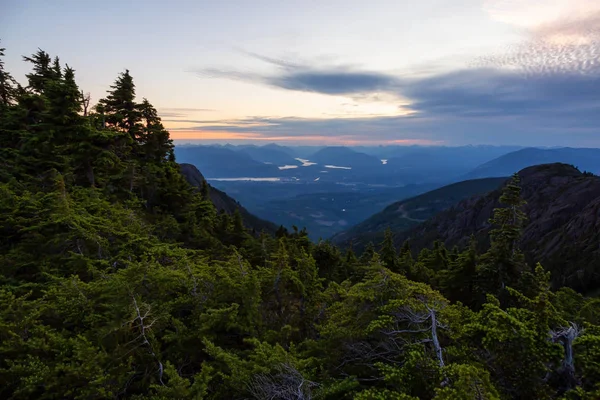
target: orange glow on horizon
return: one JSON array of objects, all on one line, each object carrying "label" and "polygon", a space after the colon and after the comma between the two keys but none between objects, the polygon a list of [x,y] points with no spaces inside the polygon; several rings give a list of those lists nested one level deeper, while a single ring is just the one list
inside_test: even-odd
[{"label": "orange glow on horizon", "polygon": [[269,142],[295,142],[310,143],[322,145],[345,145],[349,146],[358,145],[428,145],[440,145],[444,143],[443,141],[424,139],[403,139],[381,140],[374,140],[367,138],[342,136],[344,135],[333,137],[318,135],[286,136],[266,136],[257,132],[245,132],[245,133],[221,131],[199,131],[170,131],[170,137],[175,140],[214,141],[246,141]]}]

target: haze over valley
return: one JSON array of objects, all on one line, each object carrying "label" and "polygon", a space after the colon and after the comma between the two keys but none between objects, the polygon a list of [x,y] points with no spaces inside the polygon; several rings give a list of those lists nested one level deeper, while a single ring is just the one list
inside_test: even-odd
[{"label": "haze over valley", "polygon": [[[526,167],[539,164],[559,162],[575,165],[583,171],[600,173],[600,150],[571,148],[523,148],[515,146],[374,146],[370,147],[312,146],[295,147],[272,144],[264,145],[201,145],[179,144],[174,150],[179,161],[195,165],[212,185],[237,199],[255,215],[290,229],[295,226],[300,229],[305,227],[313,239],[326,239],[359,223],[393,203],[452,183],[480,178],[507,177]],[[464,194],[476,194],[469,191]]]}]

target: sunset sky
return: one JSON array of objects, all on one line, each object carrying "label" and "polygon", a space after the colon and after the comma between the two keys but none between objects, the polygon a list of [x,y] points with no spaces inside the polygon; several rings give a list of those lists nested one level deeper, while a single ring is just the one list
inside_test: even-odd
[{"label": "sunset sky", "polygon": [[0,0],[0,39],[7,52],[6,66],[22,83],[29,66],[20,60],[40,47],[75,68],[80,87],[97,99],[102,97],[119,72],[128,67],[136,82],[138,96],[148,98],[157,108],[174,139],[199,139],[209,142],[278,142],[292,144],[498,144],[600,147],[600,0],[371,0],[367,1],[343,0],[134,1]]}]

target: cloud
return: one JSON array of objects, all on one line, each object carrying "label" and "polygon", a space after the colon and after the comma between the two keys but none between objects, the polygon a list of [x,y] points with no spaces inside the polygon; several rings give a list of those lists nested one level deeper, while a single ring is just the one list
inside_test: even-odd
[{"label": "cloud", "polygon": [[[410,112],[406,115],[382,117],[345,118],[343,113],[335,114],[336,118],[313,119],[291,118],[250,118],[245,120],[227,121],[226,126],[205,121],[190,129],[226,130],[232,132],[252,132],[263,137],[296,137],[304,135],[342,136],[346,138],[382,140],[418,140],[463,143],[497,143],[533,145],[541,143],[564,145],[580,144],[600,146],[600,12],[591,12],[577,18],[549,22],[549,17],[532,27],[524,40],[500,52],[477,58],[460,69],[442,72],[438,69],[393,74],[380,71],[368,71],[345,66],[311,65],[286,61],[253,53],[249,56],[265,61],[276,68],[271,74],[204,69],[204,74],[213,70],[213,75],[223,78],[237,79],[287,90],[342,96],[358,101],[368,102],[382,99]],[[503,19],[517,18],[513,15],[500,13]],[[506,5],[508,0],[496,4]]]},{"label": "cloud", "polygon": [[174,107],[176,108],[160,108],[159,111],[174,112],[186,112],[184,113],[193,112],[213,112],[217,110],[210,108],[180,108]]},{"label": "cloud", "polygon": [[360,93],[371,93],[381,91],[388,91],[397,84],[395,77],[383,73],[369,72],[336,70],[322,71],[301,70],[292,72],[279,76],[273,77],[267,80],[270,85],[285,89],[291,90],[311,92],[334,95],[348,95]]},{"label": "cloud", "polygon": [[313,143],[393,143],[449,144],[453,145],[470,144],[497,144],[534,146],[541,144],[563,146],[573,146],[575,142],[579,146],[600,147],[600,137],[598,128],[585,123],[578,122],[576,118],[567,121],[560,117],[537,120],[500,116],[495,116],[477,119],[469,117],[450,115],[444,118],[412,117],[328,118],[301,118],[297,117],[275,118],[251,117],[237,120],[215,121],[211,124],[205,124],[183,128],[170,129],[173,138],[177,139],[183,135],[187,138],[213,140],[223,135],[229,135],[232,140],[237,136],[253,140],[270,141],[284,140],[290,142],[310,141],[315,138],[320,138]]},{"label": "cloud", "polygon": [[[165,118],[185,118],[190,116],[188,115],[201,112],[215,112],[215,109],[205,108],[159,108],[158,113],[161,118],[166,122]],[[176,121],[175,119],[170,121]]]},{"label": "cloud", "polygon": [[568,74],[576,74],[594,76],[600,75],[600,11],[575,20],[570,19],[543,25],[532,30],[528,39],[499,54],[486,55],[477,59],[474,64],[479,67],[488,67],[514,71],[529,76]]},{"label": "cloud", "polygon": [[484,0],[483,5],[483,11],[487,13],[492,19],[505,23],[528,29],[534,29],[547,24],[555,24],[558,19],[580,20],[600,10],[600,5],[597,0]]},{"label": "cloud", "polygon": [[590,121],[598,121],[598,112],[590,112],[600,106],[600,76],[586,76],[574,73],[548,76],[526,77],[516,73],[482,69],[476,70],[464,70],[410,82],[403,86],[402,92],[412,100],[410,108],[425,116],[444,116],[451,115],[478,118],[494,116],[515,117],[520,116],[536,119],[560,115],[567,119],[587,117]]}]

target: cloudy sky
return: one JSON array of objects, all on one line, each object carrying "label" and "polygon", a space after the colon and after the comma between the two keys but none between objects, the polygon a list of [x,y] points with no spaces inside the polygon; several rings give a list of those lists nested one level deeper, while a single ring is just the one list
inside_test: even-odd
[{"label": "cloudy sky", "polygon": [[6,67],[21,80],[29,68],[20,59],[40,47],[75,68],[81,88],[100,99],[119,72],[128,68],[134,77],[139,96],[147,97],[158,109],[174,139],[199,139],[211,142],[257,142],[369,144],[488,144],[600,146],[600,0],[306,0],[136,1],[0,0],[0,38],[7,49]]}]

